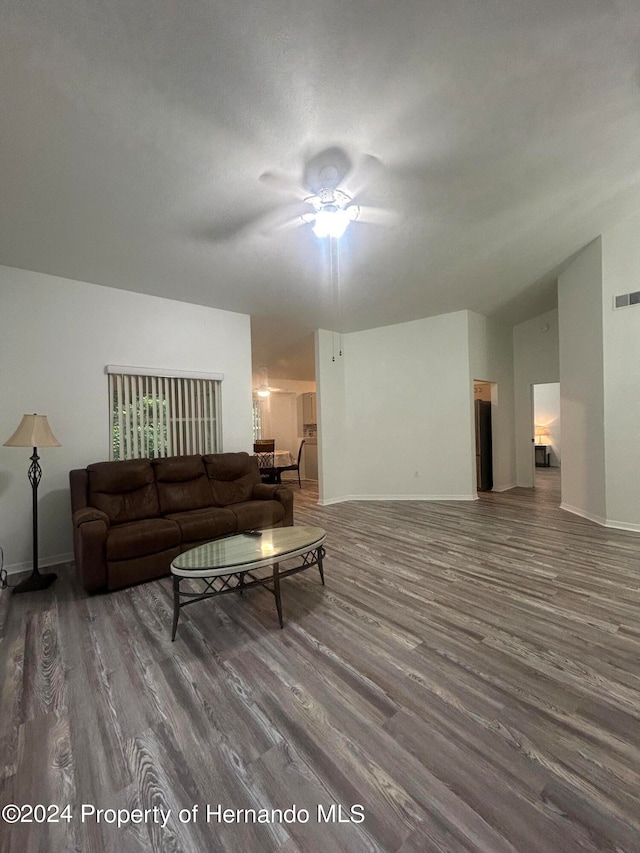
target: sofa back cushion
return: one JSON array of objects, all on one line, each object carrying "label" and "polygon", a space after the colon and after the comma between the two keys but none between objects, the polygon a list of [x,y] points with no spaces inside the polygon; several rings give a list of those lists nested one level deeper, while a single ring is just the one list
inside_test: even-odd
[{"label": "sofa back cushion", "polygon": [[71,505],[72,513],[88,506],[88,473],[86,469],[77,469],[69,471]]},{"label": "sofa back cushion", "polygon": [[146,459],[96,463],[88,466],[88,493],[89,505],[101,510],[106,513],[112,524],[116,524],[157,517],[160,511],[153,471],[150,460]]},{"label": "sofa back cushion", "polygon": [[206,472],[202,457],[198,455],[193,455],[151,460],[155,476],[161,514],[175,513],[208,507],[212,505],[212,497]]},{"label": "sofa back cushion", "polygon": [[261,481],[257,460],[245,452],[232,453],[210,454],[203,457],[209,480],[213,502],[217,506],[226,506],[244,501],[251,500],[254,486]]}]

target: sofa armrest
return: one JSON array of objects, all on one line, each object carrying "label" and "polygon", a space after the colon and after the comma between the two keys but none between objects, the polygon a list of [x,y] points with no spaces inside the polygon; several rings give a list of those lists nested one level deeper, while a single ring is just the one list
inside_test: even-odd
[{"label": "sofa armrest", "polygon": [[106,544],[109,528],[109,520],[107,515],[99,510],[90,507],[86,507],[76,511],[72,516],[74,528],[74,551],[75,563],[83,585],[86,591],[91,593],[106,589],[108,576],[107,569]]},{"label": "sofa armrest", "polygon": [[108,530],[110,524],[108,516],[102,511],[92,507],[85,507],[74,512],[72,517],[73,523],[76,528],[83,524],[93,521],[99,521],[105,523]]},{"label": "sofa armrest", "polygon": [[284,508],[283,526],[293,526],[293,493],[291,489],[280,484],[271,484],[259,483],[254,485],[252,493],[252,499],[257,500],[275,500],[281,503]]},{"label": "sofa armrest", "polygon": [[251,499],[256,500],[272,500],[277,499],[274,497],[276,490],[283,487],[279,484],[258,483],[253,485]]}]

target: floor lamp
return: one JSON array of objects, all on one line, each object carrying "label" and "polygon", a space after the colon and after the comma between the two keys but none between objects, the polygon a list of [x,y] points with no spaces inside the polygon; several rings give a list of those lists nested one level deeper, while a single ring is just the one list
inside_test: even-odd
[{"label": "floor lamp", "polygon": [[4,446],[15,447],[32,447],[31,465],[28,470],[28,477],[32,487],[33,556],[33,567],[31,575],[13,588],[13,593],[20,593],[43,589],[51,585],[57,578],[56,573],[40,574],[38,570],[38,513],[37,492],[42,473],[37,451],[39,447],[59,447],[60,444],[52,432],[45,415],[25,414],[19,426],[12,436],[6,441]]}]

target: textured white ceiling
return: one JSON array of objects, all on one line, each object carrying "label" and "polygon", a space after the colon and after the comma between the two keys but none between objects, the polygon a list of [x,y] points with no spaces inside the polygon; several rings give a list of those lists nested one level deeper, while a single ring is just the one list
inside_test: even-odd
[{"label": "textured white ceiling", "polygon": [[[613,222],[637,210],[640,173],[639,4],[636,0],[412,0],[396,3],[379,0],[192,0],[188,3],[153,0],[11,0],[0,8],[0,263],[256,315],[256,359],[286,362],[314,327],[360,329],[466,308],[519,320],[553,305],[554,269]],[[362,153],[374,154],[384,165],[360,201],[397,210],[395,226],[352,225],[342,241],[340,295],[330,286],[325,248],[307,227],[264,235],[249,222],[292,200],[257,180],[264,170],[281,169],[299,176],[310,157],[331,144],[343,147],[354,160]]]}]

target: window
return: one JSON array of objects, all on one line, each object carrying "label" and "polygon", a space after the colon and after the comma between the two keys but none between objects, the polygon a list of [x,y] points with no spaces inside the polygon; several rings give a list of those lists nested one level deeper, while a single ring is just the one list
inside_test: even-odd
[{"label": "window", "polygon": [[106,371],[108,375],[111,446],[110,458],[114,460],[221,452],[221,430],[220,403],[222,374],[187,373],[182,371],[164,371],[146,368],[130,368],[108,364]]},{"label": "window", "polygon": [[252,420],[253,430],[253,437],[254,443],[262,437],[261,412],[260,400],[253,398],[253,407],[252,412],[253,416]]}]

